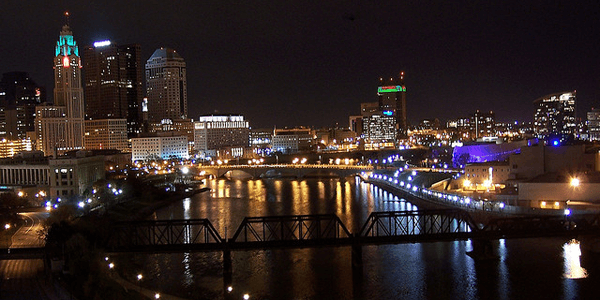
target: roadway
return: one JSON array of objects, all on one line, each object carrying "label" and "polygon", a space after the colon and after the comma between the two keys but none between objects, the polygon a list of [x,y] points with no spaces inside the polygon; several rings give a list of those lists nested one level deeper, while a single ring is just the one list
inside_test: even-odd
[{"label": "roadway", "polygon": [[11,239],[9,248],[23,248],[40,247],[44,247],[45,243],[44,239],[40,237],[40,232],[43,228],[43,221],[49,217],[49,213],[44,211],[42,212],[23,212],[19,214],[24,221],[24,225],[20,227],[18,231],[15,232]]},{"label": "roadway", "polygon": [[[57,292],[52,281],[44,271],[44,263],[42,259],[18,259],[13,260],[0,260],[0,299],[20,299],[24,300],[35,299],[47,299],[51,300],[62,299],[68,299],[63,294],[62,298]],[[19,214],[24,221],[23,225],[11,236],[10,248],[21,248],[44,247],[45,242],[40,236],[39,232],[43,227],[43,222],[50,214],[41,210],[32,212],[21,212]]]}]

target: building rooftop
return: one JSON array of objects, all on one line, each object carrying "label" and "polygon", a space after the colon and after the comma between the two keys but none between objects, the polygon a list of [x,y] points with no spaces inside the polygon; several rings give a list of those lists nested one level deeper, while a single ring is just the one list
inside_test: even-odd
[{"label": "building rooftop", "polygon": [[183,59],[174,49],[161,47],[155,51],[149,59],[150,60],[157,58],[175,59],[179,59],[183,60]]}]

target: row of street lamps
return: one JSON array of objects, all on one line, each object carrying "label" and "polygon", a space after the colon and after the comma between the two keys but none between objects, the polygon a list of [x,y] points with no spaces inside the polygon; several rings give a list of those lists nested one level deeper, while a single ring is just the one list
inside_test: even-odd
[{"label": "row of street lamps", "polygon": [[[143,275],[139,272],[136,276],[138,284],[140,295],[142,290],[141,283],[142,278],[143,280]],[[107,256],[104,258],[107,263],[108,261],[108,266],[109,270],[113,270],[115,269],[115,265],[113,262],[109,262],[110,258]],[[246,293],[241,297],[245,300],[249,300],[251,296],[247,293]],[[155,299],[159,299],[161,298],[161,294],[159,292],[155,292],[154,297]],[[233,287],[228,285],[227,290],[230,294],[233,291]],[[10,228],[10,224],[5,224],[5,229],[7,225],[9,227],[6,229]]]}]

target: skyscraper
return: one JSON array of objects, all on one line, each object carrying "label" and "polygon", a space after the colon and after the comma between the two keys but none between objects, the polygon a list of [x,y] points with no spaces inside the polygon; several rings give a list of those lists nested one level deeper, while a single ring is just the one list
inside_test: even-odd
[{"label": "skyscraper", "polygon": [[78,48],[68,23],[68,12],[66,12],[67,22],[62,28],[55,50],[54,65],[55,84],[54,89],[54,104],[50,106],[36,106],[36,123],[37,149],[42,150],[47,156],[54,153],[61,154],[68,151],[83,149],[84,123],[84,104],[81,71],[82,66]]},{"label": "skyscraper", "polygon": [[587,113],[587,121],[589,140],[594,141],[600,141],[600,109],[592,108],[592,110],[588,112]]},{"label": "skyscraper", "polygon": [[84,48],[84,62],[86,111],[87,118],[94,120],[105,119],[127,119],[127,128],[128,136],[132,137],[140,132],[141,116],[141,104],[143,96],[142,89],[141,47],[137,44],[117,45],[108,41],[100,41]]},{"label": "skyscraper", "polygon": [[405,138],[408,128],[406,106],[406,88],[404,84],[404,72],[401,72],[398,78],[390,78],[388,81],[381,77],[378,89],[379,109],[386,114],[395,116],[397,129],[397,138]]},{"label": "skyscraper", "polygon": [[46,98],[45,89],[37,84],[30,78],[26,72],[12,72],[8,73],[4,73],[0,82],[0,108],[3,108],[0,112],[4,116],[0,116],[0,138],[5,138],[9,140],[22,139],[27,138],[27,132],[33,132],[35,129],[34,124],[35,106],[45,102]]},{"label": "skyscraper", "polygon": [[575,106],[576,102],[576,91],[571,92],[564,92],[552,94],[536,99],[534,103],[536,110],[534,117],[534,133],[541,139],[548,139],[553,137],[557,137],[563,141],[568,135],[575,134],[577,128],[575,120],[576,116]]},{"label": "skyscraper", "polygon": [[148,59],[145,67],[148,103],[149,122],[159,122],[163,119],[183,119],[187,118],[187,93],[186,64],[184,60],[175,50],[168,48],[160,48],[155,51],[152,56]]}]

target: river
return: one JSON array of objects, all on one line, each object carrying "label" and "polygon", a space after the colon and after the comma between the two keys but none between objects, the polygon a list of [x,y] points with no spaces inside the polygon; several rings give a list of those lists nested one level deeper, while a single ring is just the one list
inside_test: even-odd
[{"label": "river", "polygon": [[[363,246],[363,269],[356,271],[351,267],[351,247],[280,250],[232,251],[233,270],[231,299],[241,299],[245,293],[252,299],[596,299],[600,276],[600,255],[583,252],[581,256],[564,238],[537,238],[532,239],[500,240],[495,246],[499,256],[498,260],[475,261],[464,253],[472,249],[469,241],[373,246]],[[337,179],[320,178],[299,180],[288,179],[240,180],[214,179],[205,182],[212,191],[199,194],[157,211],[150,219],[178,219],[209,218],[221,235],[231,237],[243,218],[249,216],[291,215],[329,213],[336,213],[351,232],[358,232],[370,213],[374,211],[417,210],[418,207],[372,185],[353,180],[341,182]],[[189,299],[224,299],[222,256],[220,252],[209,253],[147,254],[132,254],[119,258],[129,260],[130,274],[144,273],[142,286]]]}]

